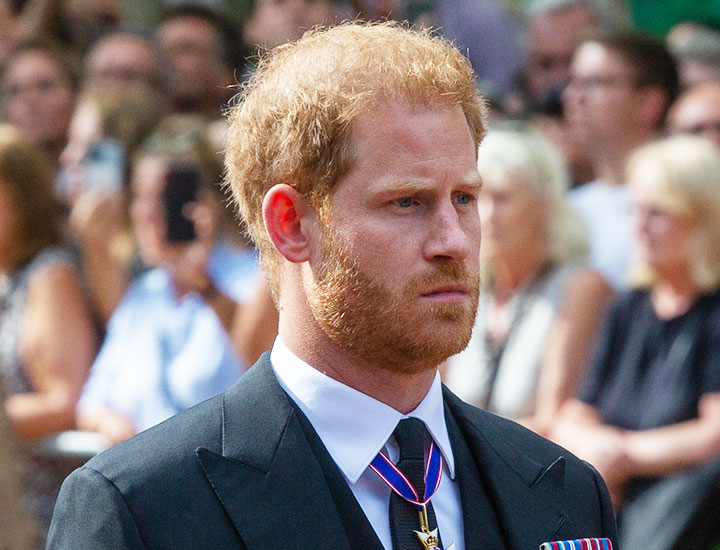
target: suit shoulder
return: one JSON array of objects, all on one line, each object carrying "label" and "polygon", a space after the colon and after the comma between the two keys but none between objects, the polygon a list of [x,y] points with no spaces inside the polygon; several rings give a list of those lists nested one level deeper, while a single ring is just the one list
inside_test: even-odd
[{"label": "suit shoulder", "polygon": [[145,548],[144,544],[136,521],[117,487],[101,473],[86,465],[73,472],[64,482],[58,498],[47,542],[47,549],[80,549],[103,548]]},{"label": "suit shoulder", "polygon": [[144,478],[149,479],[170,478],[176,471],[179,476],[185,475],[187,469],[196,467],[195,452],[198,446],[219,452],[222,446],[222,406],[223,395],[221,394],[182,412],[151,428],[140,433],[131,438],[104,451],[89,461],[85,466],[96,471],[121,488],[132,484]]},{"label": "suit shoulder", "polygon": [[197,450],[202,447],[217,453],[222,453],[223,395],[200,404],[98,455],[68,477],[63,484],[55,509],[51,538],[56,542],[51,548],[212,548],[238,547],[233,537],[227,514],[203,471]]}]

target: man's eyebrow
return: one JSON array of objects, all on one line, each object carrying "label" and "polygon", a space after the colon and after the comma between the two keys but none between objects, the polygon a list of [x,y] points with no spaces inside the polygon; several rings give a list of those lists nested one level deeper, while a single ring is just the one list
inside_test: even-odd
[{"label": "man's eyebrow", "polygon": [[483,187],[483,182],[482,178],[478,172],[474,171],[465,175],[463,179],[463,183],[468,186],[474,188],[479,191]]},{"label": "man's eyebrow", "polygon": [[379,196],[392,195],[412,195],[423,191],[432,188],[433,184],[432,180],[423,178],[382,178],[377,183],[375,195]]},{"label": "man's eyebrow", "polygon": [[[411,195],[431,188],[435,185],[431,179],[419,178],[413,178],[395,179],[380,180],[378,185],[377,194],[382,195],[389,195],[404,194]],[[472,171],[462,177],[460,183],[464,186],[473,188],[479,191],[483,183],[480,175],[477,171]]]}]

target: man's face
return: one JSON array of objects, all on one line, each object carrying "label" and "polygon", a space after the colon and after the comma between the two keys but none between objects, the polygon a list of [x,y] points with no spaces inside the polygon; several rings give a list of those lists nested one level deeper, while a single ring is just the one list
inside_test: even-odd
[{"label": "man's face", "polygon": [[595,19],[591,11],[582,5],[562,10],[551,12],[533,17],[529,22],[528,35],[528,56],[527,69],[528,93],[534,101],[541,102],[551,91],[560,89],[568,80],[570,67],[578,36],[582,31],[594,26]]},{"label": "man's face", "polygon": [[179,103],[203,101],[218,94],[218,86],[226,71],[222,65],[220,40],[213,25],[199,17],[183,16],[165,21],[158,29],[157,36],[160,46],[172,65],[169,90]]},{"label": "man's face", "polygon": [[475,163],[475,149],[464,115],[458,107],[437,106],[433,108],[388,102],[360,114],[353,123],[351,136],[352,158],[351,170],[340,179],[330,200],[328,219],[321,222],[318,250],[313,251],[311,261],[312,278],[308,293],[312,312],[325,333],[344,350],[363,361],[397,371],[414,372],[433,367],[468,344],[477,308],[480,225],[476,202],[480,183]]},{"label": "man's face", "polygon": [[141,38],[128,35],[119,35],[108,39],[93,49],[88,55],[86,63],[86,80],[89,85],[99,84],[107,86],[118,85],[143,85],[151,88],[159,86],[160,80],[160,69],[152,47]]},{"label": "man's face", "polygon": [[695,94],[686,98],[681,98],[672,108],[668,117],[668,129],[671,134],[688,134],[701,136],[712,141],[720,147],[720,85],[716,88],[709,89],[705,92]]},{"label": "man's face", "polygon": [[635,113],[637,105],[643,96],[637,84],[633,69],[621,55],[596,42],[586,42],[579,47],[573,60],[570,71],[570,81],[563,98],[566,117],[570,125],[578,130],[578,136],[589,144],[594,141],[607,142],[622,138],[638,122]]}]

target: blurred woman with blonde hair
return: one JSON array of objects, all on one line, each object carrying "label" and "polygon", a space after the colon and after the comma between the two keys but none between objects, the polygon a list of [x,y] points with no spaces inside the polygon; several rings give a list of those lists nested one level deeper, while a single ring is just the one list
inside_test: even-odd
[{"label": "blurred woman with blonde hair", "polygon": [[499,129],[490,132],[479,148],[478,168],[483,179],[479,202],[483,236],[481,255],[483,289],[476,324],[471,341],[465,351],[449,360],[446,383],[464,400],[501,415],[518,420],[541,434],[546,432],[560,406],[573,392],[584,362],[586,351],[611,291],[601,276],[583,266],[583,258],[587,248],[576,220],[566,206],[565,198],[568,182],[567,170],[559,155],[543,137],[527,130]]},{"label": "blurred woman with blonde hair", "polygon": [[613,305],[605,322],[590,369],[577,399],[567,402],[553,437],[596,467],[603,476],[618,508],[619,542],[626,549],[710,548],[720,537],[720,365],[720,151],[710,142],[696,137],[674,137],[641,147],[630,159],[627,175],[634,204],[636,251],[634,278],[636,287]]}]

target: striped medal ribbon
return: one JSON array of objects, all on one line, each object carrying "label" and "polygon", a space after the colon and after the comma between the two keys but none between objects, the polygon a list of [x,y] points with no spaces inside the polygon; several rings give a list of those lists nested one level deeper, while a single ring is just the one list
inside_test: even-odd
[{"label": "striped medal ribbon", "polygon": [[559,541],[544,542],[540,547],[540,550],[613,550],[612,541],[608,538],[586,538],[582,539]]},{"label": "striped medal ribbon", "polygon": [[[437,529],[429,530],[426,506],[439,487],[442,475],[443,461],[441,452],[432,441],[425,466],[425,490],[421,499],[417,491],[400,469],[381,451],[371,462],[370,467],[392,490],[402,498],[415,506],[418,510],[420,518],[420,531],[414,531],[427,550],[440,550]],[[454,547],[454,543],[447,548],[450,550]]]}]

